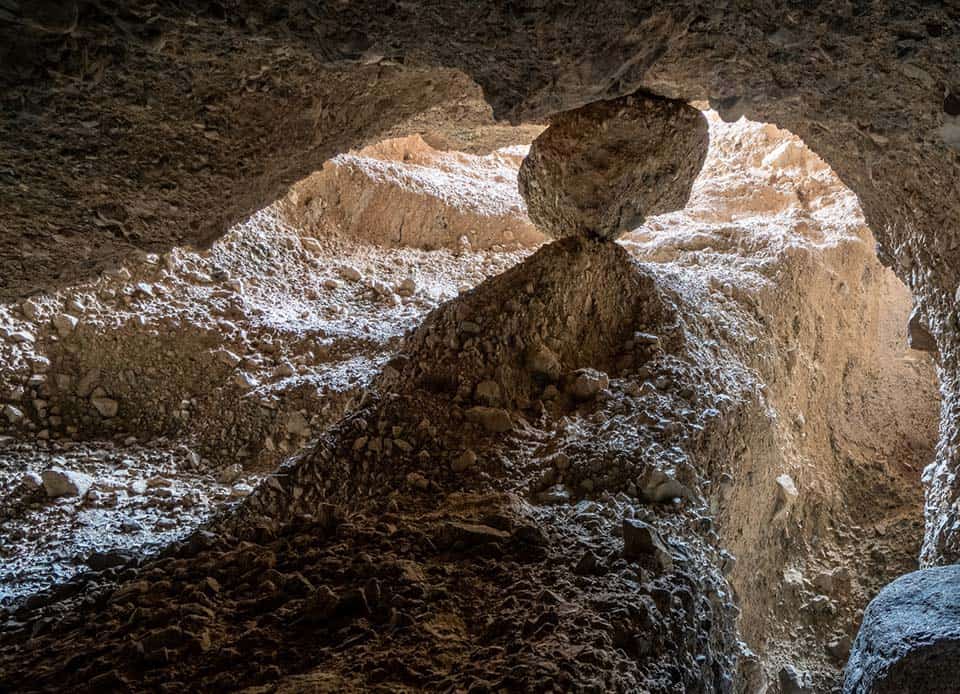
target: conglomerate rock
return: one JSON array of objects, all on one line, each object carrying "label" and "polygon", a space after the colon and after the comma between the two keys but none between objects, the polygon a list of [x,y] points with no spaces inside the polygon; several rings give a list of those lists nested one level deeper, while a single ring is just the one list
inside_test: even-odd
[{"label": "conglomerate rock", "polygon": [[640,226],[646,217],[674,211],[684,206],[706,156],[709,140],[706,121],[702,113],[682,102],[638,93],[624,98],[596,102],[552,117],[548,128],[535,139],[520,169],[518,183],[533,223],[554,238],[581,235],[610,239]]},{"label": "conglomerate rock", "polygon": [[186,242],[208,243],[232,224],[272,201],[334,154],[386,137],[431,130],[472,147],[471,128],[496,118],[529,121],[641,90],[687,101],[708,100],[727,121],[744,116],[790,129],[826,160],[859,198],[878,243],[879,255],[913,290],[940,355],[945,403],[937,463],[925,478],[928,491],[926,565],[960,560],[960,340],[957,305],[960,215],[958,133],[960,82],[956,60],[960,21],[949,3],[859,2],[785,3],[761,0],[729,7],[699,0],[516,5],[489,1],[419,4],[368,2],[332,3],[238,0],[210,2],[78,0],[49,15],[54,3],[7,2],[0,13],[0,259],[0,293],[9,298],[83,278],[128,256],[135,247],[157,250]]}]

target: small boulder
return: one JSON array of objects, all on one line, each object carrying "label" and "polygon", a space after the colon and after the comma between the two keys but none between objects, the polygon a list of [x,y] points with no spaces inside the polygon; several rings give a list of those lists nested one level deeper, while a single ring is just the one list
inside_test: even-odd
[{"label": "small boulder", "polygon": [[509,539],[510,533],[486,525],[466,522],[456,522],[450,521],[445,524],[443,532],[447,544],[452,544],[460,542],[467,546],[474,546]]},{"label": "small boulder", "polygon": [[689,498],[693,496],[691,490],[672,475],[653,467],[644,474],[640,490],[644,499],[656,503],[668,503],[679,498]]},{"label": "small boulder", "polygon": [[225,485],[231,485],[241,477],[243,473],[243,467],[240,465],[235,463],[227,466],[218,474],[218,482]]},{"label": "small boulder", "polygon": [[582,401],[593,399],[601,390],[606,389],[609,385],[609,377],[603,372],[590,368],[582,368],[573,373],[573,380],[570,386],[569,392],[576,399]]},{"label": "small boulder", "polygon": [[9,337],[14,343],[23,344],[32,344],[36,342],[36,337],[32,332],[25,330],[18,330],[10,333]]},{"label": "small boulder", "polygon": [[230,497],[236,499],[246,497],[253,493],[254,489],[251,485],[243,482],[238,482],[231,487],[230,493]]},{"label": "small boulder", "polygon": [[924,323],[920,314],[918,305],[912,311],[908,319],[907,331],[908,343],[909,347],[914,350],[936,353],[938,350],[936,341]]},{"label": "small boulder", "polygon": [[509,431],[514,427],[509,413],[505,409],[481,406],[475,406],[465,411],[465,415],[468,421],[480,425],[487,431],[497,433],[501,433]]},{"label": "small boulder", "polygon": [[233,377],[233,382],[243,390],[250,390],[259,386],[259,381],[252,375],[243,371],[237,371]]},{"label": "small boulder", "polygon": [[220,348],[214,353],[217,359],[223,364],[231,368],[235,367],[241,363],[241,357],[226,348]]},{"label": "small boulder", "polygon": [[829,641],[826,646],[826,651],[835,662],[841,663],[845,663],[849,657],[852,641],[848,635],[844,634]]},{"label": "small boulder", "polygon": [[782,694],[813,694],[814,691],[811,685],[810,678],[808,674],[797,669],[792,665],[787,664],[778,672],[778,680]]},{"label": "small boulder", "polygon": [[929,692],[958,692],[960,679],[960,564],[923,569],[904,575],[887,585],[867,607],[846,667],[843,693],[848,694],[867,692],[874,694],[925,694]]},{"label": "small boulder", "polygon": [[48,497],[53,498],[64,496],[73,496],[83,498],[91,488],[93,480],[90,476],[79,472],[65,470],[58,468],[52,468],[45,471],[41,474],[43,486]]},{"label": "small boulder", "polygon": [[399,296],[406,297],[412,296],[416,293],[417,287],[416,282],[413,278],[409,277],[401,281],[396,288],[396,292]]},{"label": "small boulder", "polygon": [[24,414],[22,410],[15,406],[7,403],[3,408],[3,413],[9,423],[15,425],[21,423],[24,418]]},{"label": "small boulder", "polygon": [[32,320],[37,318],[40,308],[40,304],[34,299],[26,299],[21,304],[21,309],[25,317]]},{"label": "small boulder", "polygon": [[106,397],[91,397],[91,403],[100,415],[105,418],[111,418],[117,416],[119,405],[116,400]]},{"label": "small boulder", "polygon": [[485,405],[494,406],[500,404],[501,394],[500,388],[497,382],[490,380],[486,380],[479,383],[475,388],[474,396],[477,401]]},{"label": "small boulder", "polygon": [[525,364],[527,369],[537,376],[552,381],[558,380],[562,371],[562,366],[558,356],[549,348],[543,344],[539,344],[528,348],[525,355]]},{"label": "small boulder", "polygon": [[311,429],[305,416],[300,411],[294,411],[288,416],[286,425],[288,433],[294,436],[301,437],[308,437],[311,433]]},{"label": "small boulder", "polygon": [[21,483],[25,489],[32,492],[40,489],[43,485],[42,479],[40,475],[31,471],[27,471],[21,478]]},{"label": "small boulder", "polygon": [[358,269],[348,265],[343,265],[338,268],[338,272],[343,279],[353,282],[361,281],[362,275]]},{"label": "small boulder", "polygon": [[673,563],[671,554],[655,528],[649,524],[634,518],[624,518],[622,527],[624,543],[624,558],[635,560],[647,558],[654,558],[663,569],[670,569]]},{"label": "small boulder", "polygon": [[777,486],[775,504],[775,516],[779,517],[787,513],[800,495],[793,480],[789,474],[782,474],[776,478],[776,484]]},{"label": "small boulder", "polygon": [[477,460],[477,456],[474,451],[467,449],[451,461],[451,469],[455,472],[462,472],[474,466]]},{"label": "small boulder", "polygon": [[102,571],[107,569],[125,565],[135,557],[132,552],[116,549],[105,551],[94,551],[86,558],[86,564],[94,571]]},{"label": "small boulder", "polygon": [[430,484],[429,480],[421,474],[417,472],[411,472],[406,475],[406,481],[408,485],[418,489],[425,490],[429,488]]}]

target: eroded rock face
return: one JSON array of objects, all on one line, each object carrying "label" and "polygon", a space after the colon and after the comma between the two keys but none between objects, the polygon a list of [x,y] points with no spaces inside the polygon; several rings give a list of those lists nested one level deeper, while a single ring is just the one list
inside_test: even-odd
[{"label": "eroded rock face", "polygon": [[325,163],[322,169],[295,185],[285,201],[284,210],[291,223],[311,234],[324,235],[336,231],[354,239],[392,247],[479,249],[495,247],[529,247],[541,243],[544,238],[527,217],[524,203],[516,189],[516,174],[527,148],[523,141],[536,134],[539,128],[518,129],[518,144],[498,149],[486,156],[437,150],[418,135],[388,140],[354,153],[340,155]]},{"label": "eroded rock face", "polygon": [[935,353],[937,349],[936,341],[924,324],[918,309],[914,308],[909,317],[908,322],[907,331],[909,346],[915,350]]},{"label": "eroded rock face", "polygon": [[859,634],[854,644],[846,670],[844,689],[845,694],[923,694],[927,692],[953,693],[960,692],[960,565],[926,569],[908,574],[886,586],[867,608]]},{"label": "eroded rock face", "polygon": [[612,239],[639,226],[649,216],[674,211],[684,206],[706,156],[709,140],[706,121],[700,112],[682,102],[640,94],[599,102],[553,116],[549,127],[533,143],[520,169],[518,186],[527,204],[531,219],[539,228],[554,238],[577,235]]}]

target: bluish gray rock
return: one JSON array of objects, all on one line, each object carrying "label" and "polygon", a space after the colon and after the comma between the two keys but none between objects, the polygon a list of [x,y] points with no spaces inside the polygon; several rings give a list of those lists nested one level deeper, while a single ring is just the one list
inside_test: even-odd
[{"label": "bluish gray rock", "polygon": [[904,575],[886,586],[868,606],[846,668],[843,694],[960,694],[960,564],[926,569]]}]

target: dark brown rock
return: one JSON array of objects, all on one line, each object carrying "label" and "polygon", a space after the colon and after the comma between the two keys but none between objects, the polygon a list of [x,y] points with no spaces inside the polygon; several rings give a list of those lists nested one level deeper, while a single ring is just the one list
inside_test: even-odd
[{"label": "dark brown rock", "polygon": [[905,575],[885,587],[867,608],[847,665],[843,692],[850,694],[869,692],[880,694],[908,694],[926,692],[960,692],[960,571],[960,565],[924,569]]},{"label": "dark brown rock", "polygon": [[626,518],[623,521],[624,558],[637,560],[654,559],[662,569],[669,569],[672,565],[672,558],[667,547],[654,527],[649,524],[639,520]]},{"label": "dark brown rock", "polygon": [[919,307],[915,307],[908,320],[907,332],[908,342],[911,349],[935,353],[937,352],[937,346],[935,338],[933,337],[924,323],[919,312]]}]

